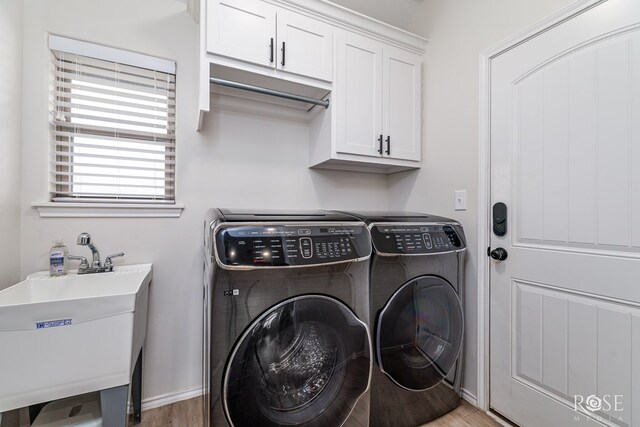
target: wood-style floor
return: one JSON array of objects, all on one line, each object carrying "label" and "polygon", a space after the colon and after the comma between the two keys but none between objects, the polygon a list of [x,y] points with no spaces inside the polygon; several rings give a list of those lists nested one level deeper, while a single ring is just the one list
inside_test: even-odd
[{"label": "wood-style floor", "polygon": [[[142,423],[137,425],[140,427],[197,427],[201,425],[201,408],[199,398],[192,399],[164,406],[146,411],[142,412]],[[487,427],[500,426],[500,424],[483,412],[464,401],[460,407],[440,418],[421,427]],[[130,421],[129,426],[134,426]]]},{"label": "wood-style floor", "polygon": [[435,427],[487,427],[500,426],[500,424],[481,410],[463,400],[463,404],[451,412],[438,419],[426,424],[422,426]]}]

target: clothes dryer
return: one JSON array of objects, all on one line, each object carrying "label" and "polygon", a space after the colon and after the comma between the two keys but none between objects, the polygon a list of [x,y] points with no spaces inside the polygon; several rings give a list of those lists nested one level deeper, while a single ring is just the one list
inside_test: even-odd
[{"label": "clothes dryer", "polygon": [[370,230],[374,251],[370,263],[370,314],[376,361],[372,376],[370,426],[416,426],[440,417],[459,405],[462,374],[463,321],[464,263],[466,244],[463,228],[457,221],[432,215],[404,212],[357,212],[351,214],[365,222]]},{"label": "clothes dryer", "polygon": [[369,413],[368,389],[372,365],[372,349],[368,327],[368,262],[371,252],[370,236],[365,224],[347,215],[328,212],[270,212],[212,209],[207,213],[204,225],[205,283],[204,383],[208,386],[205,395],[205,425],[224,426],[314,426],[367,425]]}]

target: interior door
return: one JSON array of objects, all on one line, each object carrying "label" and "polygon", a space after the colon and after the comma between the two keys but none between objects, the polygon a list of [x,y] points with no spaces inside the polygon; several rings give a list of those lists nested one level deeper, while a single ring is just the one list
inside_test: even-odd
[{"label": "interior door", "polygon": [[508,258],[491,262],[490,307],[490,407],[522,426],[621,425],[640,426],[640,3],[636,0],[609,0],[589,9],[493,59],[491,65],[491,203],[504,202],[507,207],[506,235],[492,235],[491,249],[504,248]]},{"label": "interior door", "polygon": [[383,60],[383,110],[384,156],[396,159],[419,161],[421,156],[421,66],[421,56],[390,46],[385,46]]},{"label": "interior door", "polygon": [[336,113],[341,119],[336,121],[336,152],[381,157],[382,151],[382,48],[379,42],[345,31],[340,34],[337,44],[337,72],[334,92]]},{"label": "interior door", "polygon": [[276,45],[276,8],[268,3],[254,1],[250,2],[243,0],[209,0],[207,4],[207,51],[212,53],[229,57],[264,66],[275,67]]}]

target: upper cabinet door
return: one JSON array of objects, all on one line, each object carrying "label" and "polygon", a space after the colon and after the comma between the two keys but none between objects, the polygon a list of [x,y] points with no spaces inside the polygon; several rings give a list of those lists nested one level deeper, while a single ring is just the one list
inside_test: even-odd
[{"label": "upper cabinet door", "polygon": [[382,47],[380,43],[353,33],[342,32],[338,38],[336,59],[337,65],[333,106],[336,110],[336,151],[341,153],[356,154],[381,157],[379,139],[382,133]]},{"label": "upper cabinet door", "polygon": [[384,147],[384,156],[389,158],[420,161],[421,157],[421,57],[412,53],[385,45],[383,64],[383,127],[385,136]]},{"label": "upper cabinet door", "polygon": [[328,81],[333,81],[333,30],[331,26],[323,22],[292,12],[284,10],[278,10],[277,17],[277,68],[288,72]]},{"label": "upper cabinet door", "polygon": [[274,67],[276,59],[276,8],[266,3],[247,0],[209,0],[207,11],[207,50],[214,54],[221,55],[268,67]]}]

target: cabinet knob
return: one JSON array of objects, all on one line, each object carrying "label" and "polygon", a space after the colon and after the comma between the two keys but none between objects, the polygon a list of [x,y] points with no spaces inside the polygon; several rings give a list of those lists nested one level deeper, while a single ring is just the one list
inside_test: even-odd
[{"label": "cabinet knob", "polygon": [[379,146],[378,153],[382,155],[383,151],[383,135],[381,134],[378,139]]},{"label": "cabinet knob", "polygon": [[387,146],[386,153],[388,155],[390,155],[391,149],[390,151],[390,147],[391,139],[389,134],[386,139]]}]

